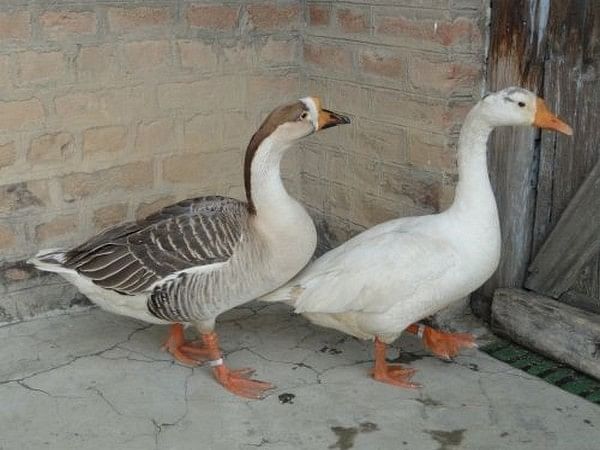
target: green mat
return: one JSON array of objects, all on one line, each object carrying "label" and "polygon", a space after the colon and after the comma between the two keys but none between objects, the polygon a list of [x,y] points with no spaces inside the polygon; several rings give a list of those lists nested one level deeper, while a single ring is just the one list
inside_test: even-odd
[{"label": "green mat", "polygon": [[527,373],[538,377],[566,391],[584,398],[592,402],[600,405],[600,381],[584,374],[564,364],[551,360],[518,345],[502,339],[497,339],[496,341],[479,349],[495,358]]}]

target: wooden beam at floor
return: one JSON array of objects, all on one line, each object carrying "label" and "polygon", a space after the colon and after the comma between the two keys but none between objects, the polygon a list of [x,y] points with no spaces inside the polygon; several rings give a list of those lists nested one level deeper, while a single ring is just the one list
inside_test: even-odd
[{"label": "wooden beam at floor", "polygon": [[574,367],[597,378],[600,378],[600,315],[582,311],[545,296],[519,289],[499,289],[495,292],[492,307],[492,330],[516,342]]}]

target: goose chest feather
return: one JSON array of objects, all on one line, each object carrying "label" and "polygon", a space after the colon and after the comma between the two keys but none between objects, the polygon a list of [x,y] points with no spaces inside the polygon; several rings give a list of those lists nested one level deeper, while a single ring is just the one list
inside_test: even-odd
[{"label": "goose chest feather", "polygon": [[177,359],[187,364],[197,364],[204,356],[220,362],[214,374],[222,384],[234,393],[252,398],[264,391],[265,385],[248,385],[249,380],[224,368],[214,333],[215,318],[221,313],[266,293],[287,281],[308,262],[316,247],[316,231],[311,218],[300,204],[288,194],[281,180],[280,163],[284,154],[296,141],[317,131],[349,122],[346,117],[322,108],[318,98],[309,97],[278,107],[268,116],[250,140],[244,162],[244,179],[247,202],[220,196],[199,197],[182,201],[136,222],[130,222],[109,229],[74,249],[41,251],[31,262],[39,269],[58,273],[75,285],[93,301],[106,310],[155,323],[191,323],[201,332],[207,346],[201,348],[191,348],[182,340],[181,328],[173,327],[166,346]]}]

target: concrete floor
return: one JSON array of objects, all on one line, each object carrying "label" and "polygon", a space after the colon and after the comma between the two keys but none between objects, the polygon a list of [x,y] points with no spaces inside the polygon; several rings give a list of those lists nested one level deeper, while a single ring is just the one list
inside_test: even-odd
[{"label": "concrete floor", "polygon": [[264,401],[246,401],[232,396],[213,381],[208,368],[186,368],[173,363],[168,355],[158,350],[167,329],[111,315],[95,309],[0,327],[0,450],[33,449],[179,449],[405,449],[578,449],[600,449],[600,408],[476,351],[469,351],[449,364],[429,356],[412,336],[401,340],[406,362],[420,370],[414,378],[425,386],[417,391],[402,390],[375,382],[366,375],[371,365],[371,345],[328,330],[315,328],[280,305],[252,305],[237,309],[223,316],[218,328],[231,367],[256,367],[258,378],[273,382],[279,387]]}]

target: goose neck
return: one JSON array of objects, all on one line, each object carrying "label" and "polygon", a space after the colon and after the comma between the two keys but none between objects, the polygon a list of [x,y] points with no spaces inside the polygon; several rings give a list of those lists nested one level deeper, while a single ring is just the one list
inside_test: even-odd
[{"label": "goose neck", "polygon": [[261,143],[252,155],[246,155],[252,159],[247,166],[249,166],[245,172],[246,184],[246,193],[251,212],[259,216],[265,216],[270,211],[276,210],[287,202],[291,198],[284,187],[281,177],[280,170],[281,160],[283,155],[289,146],[289,144],[276,140],[271,137],[267,137]]},{"label": "goose neck", "polygon": [[477,108],[474,108],[465,119],[459,139],[458,148],[458,174],[459,178],[455,192],[455,198],[451,209],[480,211],[491,206],[495,209],[495,201],[489,178],[487,166],[487,142],[493,127],[480,117],[477,113]]}]

